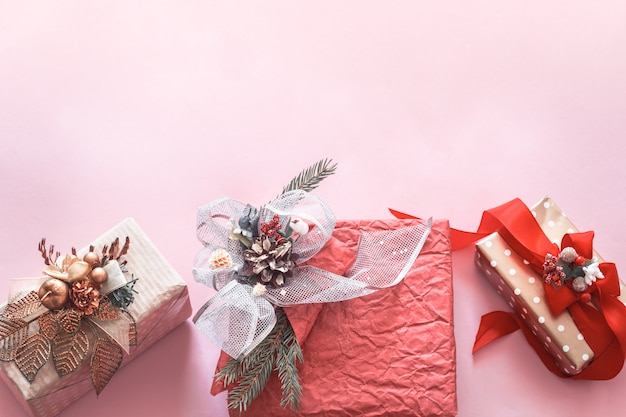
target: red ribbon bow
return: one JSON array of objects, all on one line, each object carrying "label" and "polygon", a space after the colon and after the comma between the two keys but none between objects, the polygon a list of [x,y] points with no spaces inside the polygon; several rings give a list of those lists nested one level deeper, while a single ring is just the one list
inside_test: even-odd
[{"label": "red ribbon bow", "polygon": [[[514,313],[499,311],[489,313],[482,316],[473,349],[475,352],[492,341],[520,329],[547,368],[560,377],[566,377],[575,379],[604,380],[614,378],[623,367],[626,344],[626,306],[616,297],[620,295],[620,283],[616,267],[613,263],[603,262],[599,267],[604,276],[589,287],[586,293],[591,295],[592,305],[586,302],[587,298],[565,286],[556,289],[550,284],[544,284],[546,299],[551,311],[555,315],[568,311],[594,353],[594,360],[583,370],[575,376],[565,374],[556,365],[553,359],[523,320]],[[530,262],[531,267],[539,274],[543,276],[543,264],[546,254],[558,255],[560,251],[559,247],[549,240],[526,205],[519,198],[484,212],[477,233],[451,229],[452,250],[465,247],[479,239],[497,231],[518,255]],[[593,232],[567,234],[562,238],[561,247],[573,247],[577,253],[589,259],[593,256],[592,242]],[[399,218],[417,218],[407,214],[392,210],[392,214]]]}]

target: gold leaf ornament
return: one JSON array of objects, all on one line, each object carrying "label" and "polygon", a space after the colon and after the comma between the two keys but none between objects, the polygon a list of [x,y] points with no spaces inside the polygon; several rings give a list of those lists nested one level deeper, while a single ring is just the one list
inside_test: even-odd
[{"label": "gold leaf ornament", "polygon": [[21,319],[8,319],[4,317],[0,317],[0,360],[5,361],[12,361],[14,358],[15,350],[28,336],[28,330],[29,324]]},{"label": "gold leaf ornament", "polygon": [[19,299],[18,301],[8,304],[5,308],[2,313],[3,316],[9,319],[21,319],[26,317],[32,314],[39,308],[41,304],[40,299],[36,291],[31,291],[25,296]]},{"label": "gold leaf ornament", "polygon": [[77,332],[80,327],[81,321],[81,315],[73,309],[66,309],[58,313],[58,322],[61,328],[64,332],[72,334]]},{"label": "gold leaf ornament", "polygon": [[94,348],[93,355],[91,359],[91,380],[97,395],[99,395],[119,368],[123,358],[123,352],[121,347],[116,343],[109,339],[103,339],[101,338],[96,341]]},{"label": "gold leaf ornament", "polygon": [[50,355],[51,347],[50,342],[39,332],[28,337],[16,348],[15,353],[14,361],[18,368],[29,382],[33,382],[39,370],[47,361]]},{"label": "gold leaf ornament", "polygon": [[54,339],[59,332],[60,328],[58,320],[58,314],[49,310],[38,318],[38,322],[40,329],[41,333],[49,340]]},{"label": "gold leaf ornament", "polygon": [[52,354],[54,365],[58,375],[62,377],[71,373],[78,369],[84,362],[87,357],[90,346],[89,338],[83,330],[79,330],[74,334],[62,333],[53,341],[52,348]]}]

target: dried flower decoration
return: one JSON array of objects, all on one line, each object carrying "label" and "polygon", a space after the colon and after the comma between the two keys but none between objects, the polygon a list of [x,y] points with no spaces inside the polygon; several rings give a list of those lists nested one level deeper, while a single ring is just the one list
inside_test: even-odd
[{"label": "dried flower decoration", "polygon": [[233,266],[232,258],[229,252],[223,249],[219,248],[214,251],[209,258],[208,263],[209,268],[213,269],[213,270],[229,268]]},{"label": "dried flower decoration", "polygon": [[599,268],[599,263],[596,258],[587,259],[577,253],[573,247],[564,247],[557,257],[547,253],[543,267],[543,277],[545,282],[557,289],[568,283],[575,292],[583,293],[597,280],[605,277]]},{"label": "dried flower decoration", "polygon": [[[62,377],[79,369],[91,354],[91,380],[97,394],[101,392],[121,364],[124,350],[128,352],[130,345],[136,344],[136,325],[134,319],[127,310],[134,300],[134,285],[136,278],[127,283],[122,268],[127,262],[121,259],[128,251],[131,240],[127,237],[122,246],[117,238],[108,246],[104,246],[99,256],[92,245],[81,259],[73,247],[70,254],[61,257],[60,253],[55,251],[52,244],[48,249],[44,238],[37,247],[44,260],[46,278],[37,291],[33,291],[13,302],[0,311],[0,360],[14,361],[18,368],[29,382],[33,382],[38,372],[52,355],[55,370]],[[128,337],[119,340],[100,327],[102,322],[108,322],[107,326],[124,326],[120,334],[127,330]]]}]

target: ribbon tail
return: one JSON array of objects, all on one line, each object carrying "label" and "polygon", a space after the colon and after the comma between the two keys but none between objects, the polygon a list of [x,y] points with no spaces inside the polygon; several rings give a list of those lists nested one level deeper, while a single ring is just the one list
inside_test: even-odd
[{"label": "ribbon tail", "polygon": [[515,313],[500,311],[494,311],[486,314],[482,316],[473,347],[472,352],[473,353],[490,343],[500,338],[516,331],[520,328],[520,323]]},{"label": "ribbon tail", "polygon": [[236,281],[231,281],[209,300],[198,312],[193,320],[199,330],[215,343],[218,347],[232,357],[237,358],[247,355],[270,333],[276,322],[274,307],[263,297],[253,295],[251,286],[241,284]]}]

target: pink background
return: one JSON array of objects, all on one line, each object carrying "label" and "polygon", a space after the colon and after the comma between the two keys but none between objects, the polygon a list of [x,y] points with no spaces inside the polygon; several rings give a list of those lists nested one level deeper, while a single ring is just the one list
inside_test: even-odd
[{"label": "pink background", "polygon": [[[7,296],[9,278],[38,275],[42,266],[36,247],[43,235],[63,251],[82,246],[127,216],[133,216],[188,283],[195,312],[213,292],[192,280],[191,264],[200,246],[194,234],[196,207],[224,195],[260,205],[270,199],[302,168],[326,156],[339,162],[339,170],[317,192],[332,205],[338,218],[389,218],[387,206],[419,215],[450,219],[454,227],[475,229],[482,211],[518,196],[531,205],[549,193],[581,230],[595,229],[597,246],[604,257],[626,267],[622,236],[626,235],[626,144],[626,5],[620,1],[514,1],[432,2],[420,1],[214,2],[210,1],[12,2],[0,0],[0,300]],[[513,334],[472,357],[471,348],[481,314],[507,307],[473,265],[471,247],[454,254],[459,417],[506,416],[623,415],[626,408],[626,371],[611,381],[585,382],[557,379],[545,369],[520,334]],[[91,392],[61,414],[66,417],[140,415],[199,417],[227,415],[225,395],[209,396],[209,385],[219,351],[187,322],[116,375],[99,399]],[[7,388],[0,384],[0,409],[3,416],[24,415]]]}]

